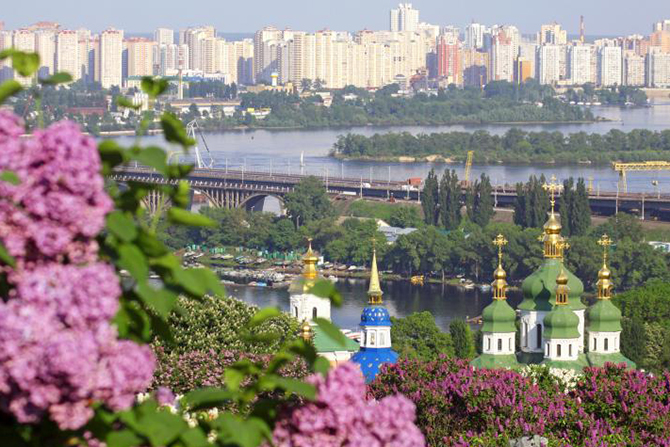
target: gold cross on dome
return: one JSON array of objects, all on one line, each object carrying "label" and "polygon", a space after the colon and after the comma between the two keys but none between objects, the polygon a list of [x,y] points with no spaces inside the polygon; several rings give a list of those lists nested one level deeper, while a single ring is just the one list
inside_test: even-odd
[{"label": "gold cross on dome", "polygon": [[597,241],[598,245],[599,245],[603,247],[603,262],[606,263],[609,247],[613,244],[613,240],[606,234],[603,234],[601,238]]},{"label": "gold cross on dome", "polygon": [[496,238],[493,240],[493,244],[498,247],[498,252],[499,264],[503,263],[502,262],[502,250],[505,245],[507,245],[508,242],[502,234],[498,234]]},{"label": "gold cross on dome", "polygon": [[567,250],[570,248],[570,245],[564,237],[563,239],[556,243],[557,248],[562,251]]},{"label": "gold cross on dome", "polygon": [[546,191],[550,193],[551,214],[554,214],[555,206],[555,195],[563,189],[562,185],[557,182],[555,175],[552,175],[550,182],[542,185],[542,188]]}]

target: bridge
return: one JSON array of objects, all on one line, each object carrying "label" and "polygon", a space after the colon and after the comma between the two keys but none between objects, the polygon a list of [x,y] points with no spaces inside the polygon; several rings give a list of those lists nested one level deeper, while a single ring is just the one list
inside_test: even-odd
[{"label": "bridge", "polygon": [[[300,181],[308,176],[209,168],[195,168],[186,179],[194,194],[193,202],[202,205],[226,208],[244,207],[253,210],[265,197],[276,197],[282,205],[285,193],[291,192]],[[623,212],[634,214],[646,218],[670,221],[670,194],[601,192],[589,194],[589,202],[593,213],[608,216]],[[367,198],[404,200],[405,201],[421,201],[421,191],[410,187],[405,182],[391,181],[368,180],[357,178],[330,178],[320,177],[331,197]],[[126,182],[130,181],[153,184],[167,184],[174,181],[168,180],[152,168],[123,166],[116,169],[111,178],[119,182]],[[513,208],[516,198],[515,188],[496,187],[493,196],[496,207]],[[145,199],[145,204],[150,212],[155,211],[161,198],[159,192],[154,192]]]}]

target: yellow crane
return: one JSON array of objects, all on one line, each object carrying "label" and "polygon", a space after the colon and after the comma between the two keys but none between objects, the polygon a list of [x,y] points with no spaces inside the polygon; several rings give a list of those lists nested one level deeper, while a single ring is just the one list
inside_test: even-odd
[{"label": "yellow crane", "polygon": [[664,161],[648,161],[646,162],[636,162],[630,163],[612,162],[612,168],[619,173],[619,190],[627,194],[627,171],[670,171],[670,162]]},{"label": "yellow crane", "polygon": [[467,186],[471,185],[470,184],[470,177],[474,151],[468,151],[467,155],[466,166],[465,164],[464,183]]}]

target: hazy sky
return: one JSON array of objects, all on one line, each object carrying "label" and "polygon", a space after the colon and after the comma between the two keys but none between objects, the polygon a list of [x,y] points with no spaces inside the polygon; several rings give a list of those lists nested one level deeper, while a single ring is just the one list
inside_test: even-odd
[{"label": "hazy sky", "polygon": [[[353,31],[365,28],[377,30],[388,28],[388,10],[397,5],[398,1],[385,0],[163,0],[24,0],[23,6],[3,9],[0,20],[5,22],[6,28],[13,29],[42,20],[59,22],[67,28],[86,27],[96,31],[112,26],[131,32],[147,32],[159,26],[175,28],[204,24],[214,25],[219,32],[252,32],[266,25],[311,31],[324,28]],[[585,16],[587,35],[622,35],[635,33],[648,34],[653,22],[670,17],[670,0],[564,0],[560,1],[534,0],[420,0],[412,2],[419,11],[421,21],[442,25],[452,24],[462,28],[473,19],[484,24],[515,24],[525,33],[535,32],[543,22],[559,21],[570,33],[577,33],[580,13]]]}]

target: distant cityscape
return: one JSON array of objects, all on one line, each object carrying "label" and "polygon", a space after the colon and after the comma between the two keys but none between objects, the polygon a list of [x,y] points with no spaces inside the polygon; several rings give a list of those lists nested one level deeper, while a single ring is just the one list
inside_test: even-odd
[{"label": "distant cityscape", "polygon": [[[587,43],[583,17],[580,35],[572,41],[559,23],[544,24],[534,36],[523,35],[516,26],[470,23],[464,29],[421,22],[419,10],[405,2],[389,12],[389,29],[380,31],[364,30],[356,32],[325,30],[309,32],[267,26],[257,31],[252,39],[230,40],[220,37],[213,26],[200,26],[176,30],[164,28],[156,29],[152,38],[126,36],[123,30],[110,28],[96,34],[87,29],[70,30],[52,22],[41,22],[17,30],[0,29],[0,50],[12,47],[19,50],[39,53],[41,61],[40,78],[58,72],[69,72],[75,79],[90,83],[98,82],[104,88],[137,86],[142,76],[159,76],[193,80],[216,80],[228,84],[285,86],[286,90],[299,89],[304,80],[310,80],[325,88],[340,89],[350,85],[361,88],[376,89],[394,83],[406,88],[420,81],[439,87],[451,85],[482,87],[492,80],[520,83],[532,78],[543,84],[559,87],[580,86],[589,83],[602,87],[625,86],[656,88],[670,88],[670,19],[652,24],[649,35],[634,35],[599,39]],[[16,78],[26,86],[34,81],[16,76],[9,60],[0,61],[0,79]]]}]

